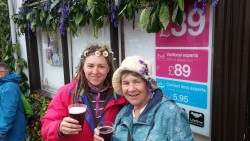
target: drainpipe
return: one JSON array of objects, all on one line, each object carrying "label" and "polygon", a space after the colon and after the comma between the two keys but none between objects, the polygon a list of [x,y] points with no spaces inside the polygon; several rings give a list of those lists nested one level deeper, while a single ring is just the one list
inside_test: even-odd
[{"label": "drainpipe", "polygon": [[16,35],[15,26],[14,22],[12,18],[14,12],[13,1],[12,0],[8,0],[8,4],[9,14],[10,24],[11,32],[12,44],[16,44]]}]

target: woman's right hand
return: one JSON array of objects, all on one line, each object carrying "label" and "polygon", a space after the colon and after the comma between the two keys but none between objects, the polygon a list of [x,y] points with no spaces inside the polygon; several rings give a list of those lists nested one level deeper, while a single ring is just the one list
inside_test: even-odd
[{"label": "woman's right hand", "polygon": [[94,129],[94,137],[93,141],[104,141],[104,139],[99,136],[99,128],[98,127]]},{"label": "woman's right hand", "polygon": [[78,121],[74,119],[69,117],[65,117],[60,124],[59,131],[60,132],[66,135],[73,134],[78,134],[80,130],[81,131],[82,130],[82,126],[80,125],[79,125]]}]

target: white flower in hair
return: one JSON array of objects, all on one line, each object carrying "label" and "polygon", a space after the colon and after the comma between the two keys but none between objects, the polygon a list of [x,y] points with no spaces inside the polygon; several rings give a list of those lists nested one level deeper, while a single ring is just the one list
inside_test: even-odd
[{"label": "white flower in hair", "polygon": [[109,53],[106,51],[105,51],[101,54],[105,57],[109,57],[108,56]]},{"label": "white flower in hair", "polygon": [[83,54],[85,58],[88,54],[89,50],[85,50]]},{"label": "white flower in hair", "polygon": [[97,50],[96,52],[95,50],[95,56],[100,56],[101,54],[101,52]]}]

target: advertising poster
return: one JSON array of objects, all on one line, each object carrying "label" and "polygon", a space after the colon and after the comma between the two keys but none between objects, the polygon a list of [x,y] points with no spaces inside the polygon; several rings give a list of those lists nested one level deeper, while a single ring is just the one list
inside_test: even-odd
[{"label": "advertising poster", "polygon": [[175,100],[178,105],[184,109],[188,116],[192,131],[199,134],[209,137],[210,135],[211,113],[211,81],[212,45],[212,14],[209,6],[207,3],[205,15],[203,14],[202,9],[198,8],[196,13],[194,9],[193,1],[187,1],[184,12],[183,23],[182,25],[175,26],[170,22],[167,28],[156,34],[156,41],[156,78],[160,88],[162,89],[164,93],[168,95]]}]

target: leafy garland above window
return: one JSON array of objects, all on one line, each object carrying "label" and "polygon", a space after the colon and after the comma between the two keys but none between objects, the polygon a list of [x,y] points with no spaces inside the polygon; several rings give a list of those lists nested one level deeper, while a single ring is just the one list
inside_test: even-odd
[{"label": "leafy garland above window", "polygon": [[28,35],[30,31],[34,32],[38,29],[45,31],[55,31],[59,27],[62,35],[65,35],[66,31],[70,31],[73,35],[78,35],[81,28],[87,24],[92,23],[93,29],[93,34],[95,38],[98,38],[98,29],[103,27],[104,23],[111,21],[111,23],[117,28],[122,17],[124,17],[128,20],[133,22],[133,29],[135,26],[135,17],[137,12],[140,12],[140,20],[139,24],[141,29],[146,31],[149,33],[154,33],[158,32],[162,29],[166,28],[170,20],[175,24],[182,24],[183,20],[183,14],[185,3],[187,1],[194,1],[194,8],[197,12],[198,7],[202,10],[204,15],[206,8],[206,4],[208,3],[215,7],[219,0],[38,0],[25,0],[20,8],[19,13],[13,16],[13,20],[17,25],[21,34],[25,33],[25,29],[28,29]]}]

